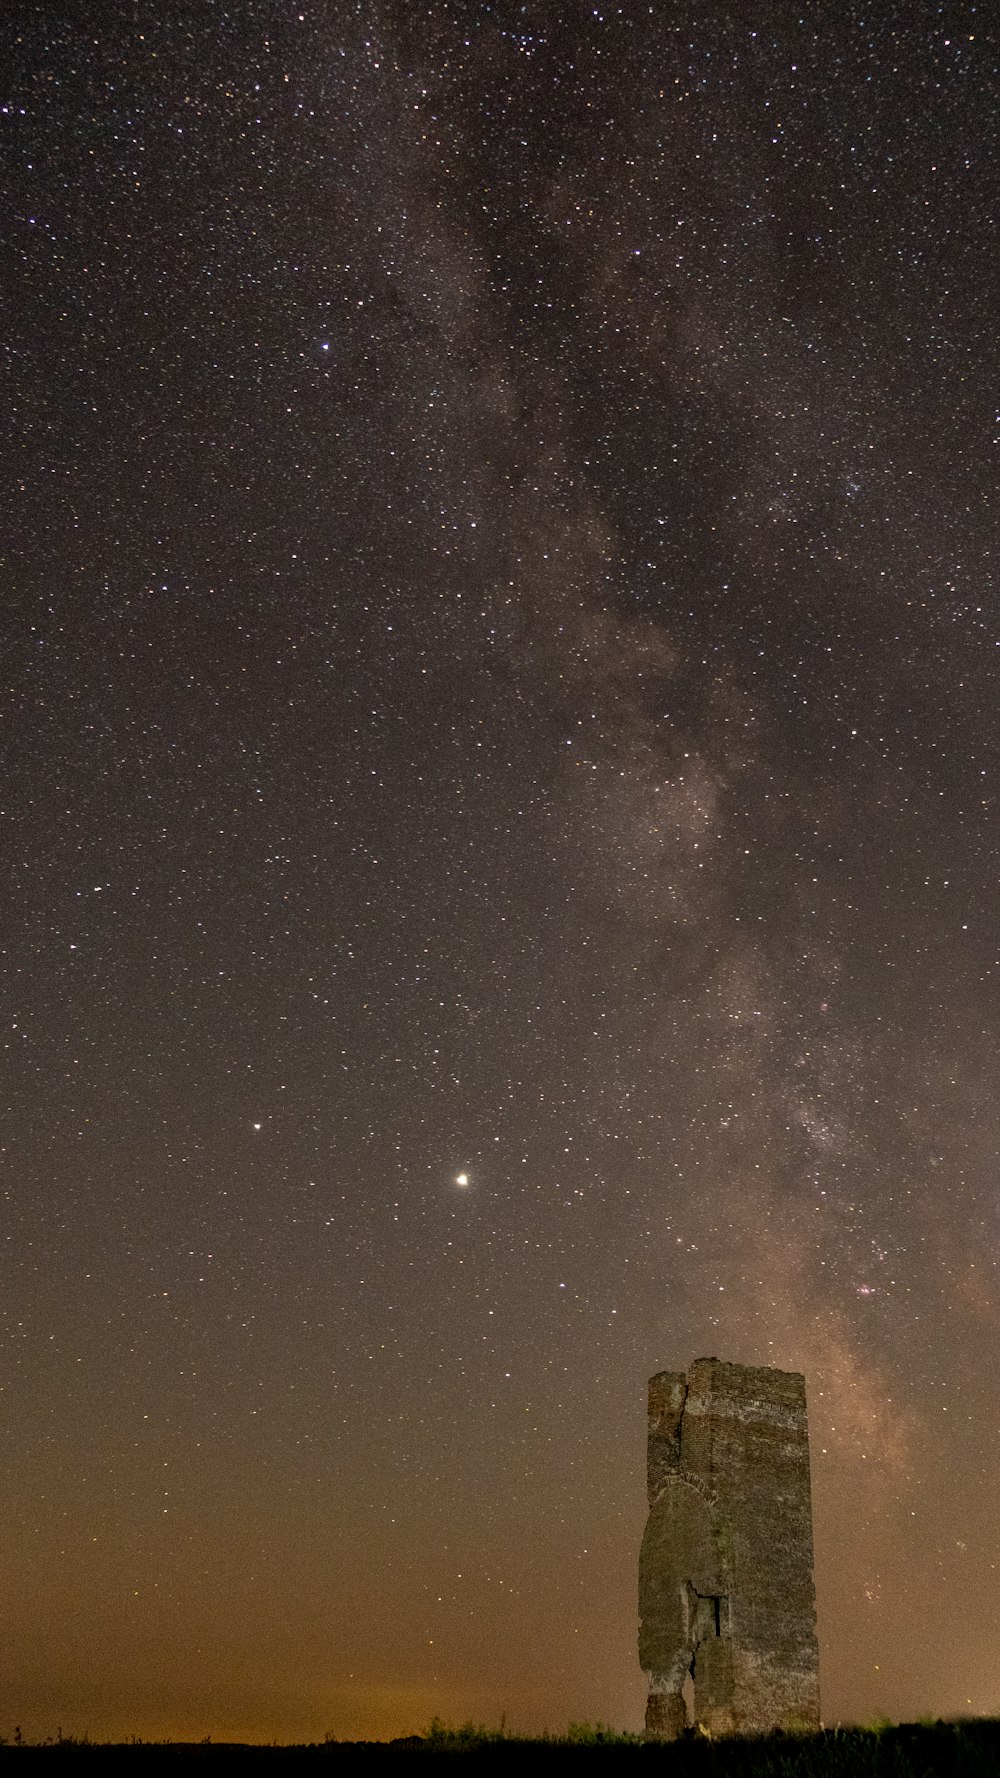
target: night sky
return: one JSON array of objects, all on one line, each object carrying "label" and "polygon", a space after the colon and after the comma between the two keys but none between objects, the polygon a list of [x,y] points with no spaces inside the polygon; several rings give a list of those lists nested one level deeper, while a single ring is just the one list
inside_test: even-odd
[{"label": "night sky", "polygon": [[77,7],[18,3],[5,13],[4,164],[8,473],[2,543],[3,1472],[3,1733],[281,1738],[405,1734],[437,1715],[530,1730],[587,1717],[638,1728],[646,1691],[636,1658],[636,1561],[645,1512],[645,1378],[702,1354],[805,1371],[810,1409],[824,1718],[999,1712],[1000,608],[996,587],[998,73],[987,9],[969,5],[416,0],[204,0]]}]

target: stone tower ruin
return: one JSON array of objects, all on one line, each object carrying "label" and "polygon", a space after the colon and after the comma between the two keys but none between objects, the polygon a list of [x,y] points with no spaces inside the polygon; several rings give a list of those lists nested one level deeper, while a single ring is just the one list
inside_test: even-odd
[{"label": "stone tower ruin", "polygon": [[639,1578],[640,1662],[648,1677],[647,1735],[673,1739],[692,1721],[714,1735],[818,1730],[820,1721],[805,1379],[799,1374],[701,1358],[686,1373],[662,1372],[650,1378],[648,1420],[648,1520],[641,1548]]}]

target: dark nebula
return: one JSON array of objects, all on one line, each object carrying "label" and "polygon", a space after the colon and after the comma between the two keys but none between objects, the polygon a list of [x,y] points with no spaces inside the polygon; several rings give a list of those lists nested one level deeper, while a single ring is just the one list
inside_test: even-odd
[{"label": "dark nebula", "polygon": [[1000,614],[996,585],[998,61],[987,8],[909,0],[843,7],[284,0],[78,8],[20,2],[8,10],[4,104],[10,498],[3,530],[4,1270],[5,1711],[0,1732],[288,1739],[411,1732],[436,1715],[536,1729],[588,1717],[637,1727],[645,1700],[635,1641],[648,1373],[708,1354],[807,1373],[825,1719],[999,1712],[998,1364]]}]

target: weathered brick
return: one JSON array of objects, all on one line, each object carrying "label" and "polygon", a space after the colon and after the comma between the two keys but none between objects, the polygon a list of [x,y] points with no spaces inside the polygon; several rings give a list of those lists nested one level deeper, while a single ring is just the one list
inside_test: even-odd
[{"label": "weathered brick", "polygon": [[693,1720],[712,1734],[748,1734],[819,1727],[818,1649],[815,1631],[809,1462],[804,1378],[797,1373],[741,1366],[709,1358],[696,1360],[687,1374],[662,1372],[650,1379],[647,1466],[650,1511],[639,1562],[640,1661],[648,1676],[647,1734],[656,1738],[674,1738],[688,1721],[682,1687],[693,1676]]}]

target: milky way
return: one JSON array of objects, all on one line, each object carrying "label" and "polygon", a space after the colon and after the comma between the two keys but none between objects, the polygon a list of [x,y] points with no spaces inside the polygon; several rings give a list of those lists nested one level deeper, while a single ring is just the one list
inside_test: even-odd
[{"label": "milky way", "polygon": [[998,607],[993,575],[997,444],[996,45],[975,6],[797,7],[333,4],[149,5],[91,24],[20,3],[5,108],[14,497],[5,528],[3,790],[5,1067],[3,1345],[9,1632],[4,1732],[305,1738],[411,1732],[435,1715],[535,1729],[581,1718],[641,1722],[634,1573],[644,1514],[645,1377],[703,1354],[804,1370],[810,1402],[823,1708],[827,1720],[998,1711],[997,1424]]}]

